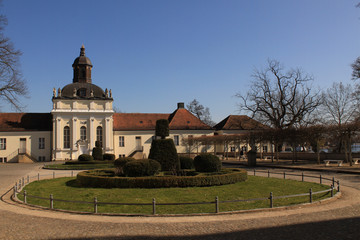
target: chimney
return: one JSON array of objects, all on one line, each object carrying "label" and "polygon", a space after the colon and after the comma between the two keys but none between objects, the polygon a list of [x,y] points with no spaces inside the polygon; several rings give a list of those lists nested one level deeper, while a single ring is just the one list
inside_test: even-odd
[{"label": "chimney", "polygon": [[178,103],[177,104],[177,108],[179,109],[183,109],[184,107],[184,103],[182,102]]}]

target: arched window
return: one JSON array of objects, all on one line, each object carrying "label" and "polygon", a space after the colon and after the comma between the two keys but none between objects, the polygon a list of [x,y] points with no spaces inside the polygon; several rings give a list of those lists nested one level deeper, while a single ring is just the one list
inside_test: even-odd
[{"label": "arched window", "polygon": [[96,130],[97,135],[96,140],[100,142],[99,143],[101,144],[102,147],[103,143],[103,131],[101,126],[98,126]]},{"label": "arched window", "polygon": [[64,139],[63,144],[64,142],[64,148],[70,148],[70,128],[69,126],[65,126],[64,129]]},{"label": "arched window", "polygon": [[80,140],[86,140],[86,134],[87,136],[86,131],[86,127],[84,126],[83,125],[80,129]]}]

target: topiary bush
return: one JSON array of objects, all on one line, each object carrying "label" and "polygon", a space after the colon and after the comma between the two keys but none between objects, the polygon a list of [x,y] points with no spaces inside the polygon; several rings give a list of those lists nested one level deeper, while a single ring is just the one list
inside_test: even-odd
[{"label": "topiary bush", "polygon": [[98,141],[96,141],[95,144],[96,147],[93,148],[92,155],[95,160],[103,160],[103,151],[101,145],[102,144]]},{"label": "topiary bush", "polygon": [[148,159],[142,159],[140,160],[136,160],[127,162],[123,167],[123,171],[125,176],[130,177],[152,176],[158,173],[161,167],[160,163],[154,160]]},{"label": "topiary bush", "polygon": [[181,169],[190,169],[194,168],[194,160],[192,158],[183,156],[179,156],[179,158]]},{"label": "topiary bush", "polygon": [[194,162],[195,170],[199,172],[219,172],[221,169],[222,164],[220,160],[217,156],[210,154],[200,154],[194,158]]},{"label": "topiary bush", "polygon": [[160,119],[156,121],[156,125],[155,136],[159,136],[162,138],[160,139],[165,139],[168,135],[169,137],[169,123],[167,119]]},{"label": "topiary bush", "polygon": [[152,141],[151,147],[149,155],[149,159],[153,159],[157,161],[161,164],[161,167],[162,171],[169,171],[178,170],[180,167],[180,163],[176,149],[175,145],[172,139],[157,139]]},{"label": "topiary bush", "polygon": [[119,158],[114,161],[114,165],[116,169],[116,175],[123,175],[124,173],[123,168],[125,164],[131,161],[135,161],[135,159],[131,157],[123,157]]},{"label": "topiary bush", "polygon": [[94,157],[88,154],[82,154],[78,157],[78,161],[83,162],[87,162],[95,160],[92,158]]},{"label": "topiary bush", "polygon": [[115,159],[115,155],[113,154],[109,154],[105,153],[104,155],[103,153],[103,160],[114,161]]}]

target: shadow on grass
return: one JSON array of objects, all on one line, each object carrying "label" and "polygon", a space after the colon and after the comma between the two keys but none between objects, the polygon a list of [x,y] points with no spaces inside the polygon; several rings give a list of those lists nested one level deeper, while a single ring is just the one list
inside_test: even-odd
[{"label": "shadow on grass", "polygon": [[81,186],[77,180],[75,179],[71,179],[73,180],[70,180],[66,182],[66,186],[76,188],[86,188],[82,186]]}]

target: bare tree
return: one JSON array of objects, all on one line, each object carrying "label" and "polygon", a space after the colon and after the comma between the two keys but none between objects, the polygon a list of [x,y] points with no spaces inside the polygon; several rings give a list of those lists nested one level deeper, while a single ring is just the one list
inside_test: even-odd
[{"label": "bare tree", "polygon": [[252,118],[278,129],[284,129],[302,124],[308,119],[307,117],[321,104],[319,92],[314,92],[309,84],[313,81],[313,78],[299,69],[291,69],[285,73],[283,68],[277,60],[268,60],[267,69],[254,71],[252,84],[246,95],[238,94],[235,95],[241,99],[240,110],[251,114]]},{"label": "bare tree", "polygon": [[360,79],[360,57],[359,57],[353,62],[355,63],[351,64],[352,70],[352,79],[355,80]]},{"label": "bare tree", "polygon": [[21,73],[19,69],[19,57],[22,53],[18,50],[15,50],[13,44],[10,39],[4,36],[3,32],[4,28],[7,24],[7,20],[5,16],[0,15],[0,99],[8,103],[17,110],[20,111],[22,107],[19,101],[19,96],[27,96],[27,87],[25,81],[22,77]]},{"label": "bare tree", "polygon": [[202,105],[195,99],[192,101],[187,105],[186,104],[187,109],[202,121],[210,126],[214,126],[215,124],[212,120],[210,115],[210,111],[208,107],[206,107],[206,108]]}]

